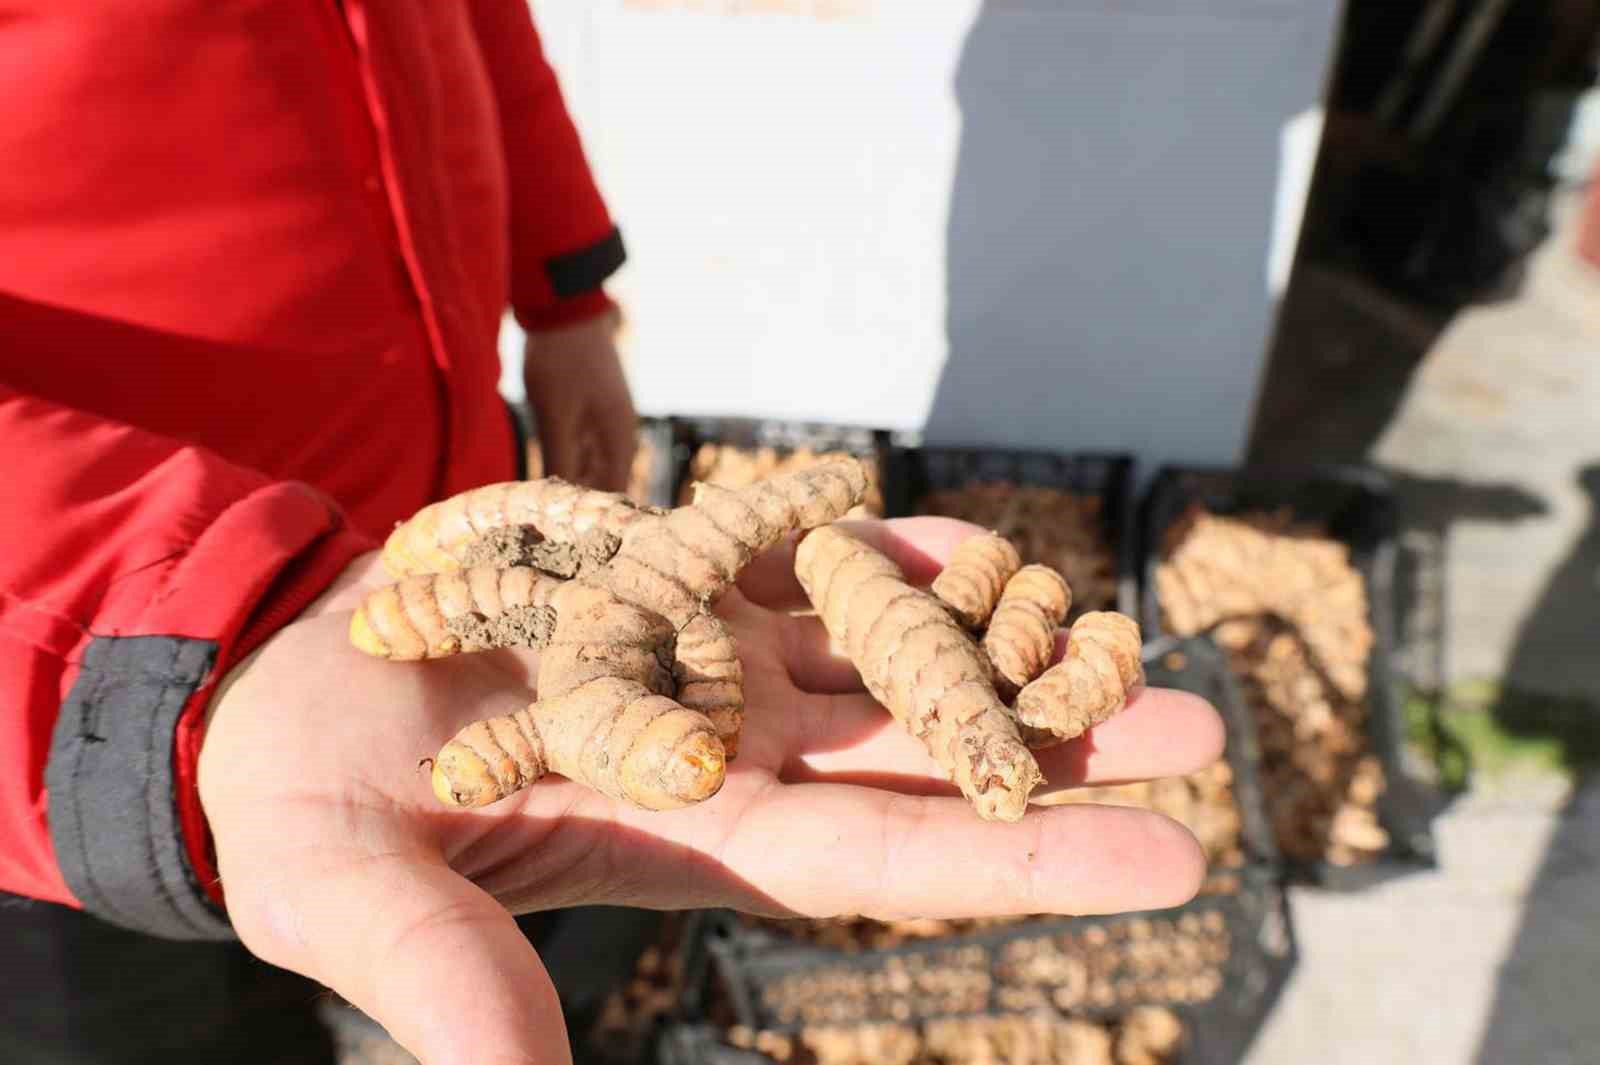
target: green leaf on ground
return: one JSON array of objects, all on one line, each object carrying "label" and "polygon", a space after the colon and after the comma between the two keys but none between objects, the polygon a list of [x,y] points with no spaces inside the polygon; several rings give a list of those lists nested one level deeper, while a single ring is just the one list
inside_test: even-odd
[{"label": "green leaf on ground", "polygon": [[1547,695],[1508,688],[1492,682],[1477,681],[1461,683],[1436,696],[1412,692],[1405,705],[1408,740],[1437,770],[1440,786],[1451,791],[1465,790],[1473,773],[1491,777],[1513,772],[1582,776],[1600,767],[1600,702],[1579,697]]}]

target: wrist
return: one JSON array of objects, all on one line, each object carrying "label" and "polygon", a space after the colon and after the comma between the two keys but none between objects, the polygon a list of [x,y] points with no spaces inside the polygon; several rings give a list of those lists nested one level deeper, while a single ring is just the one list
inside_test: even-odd
[{"label": "wrist", "polygon": [[596,288],[558,301],[537,311],[518,316],[519,322],[530,336],[564,329],[576,326],[610,322],[619,317],[619,309],[603,288]]},{"label": "wrist", "polygon": [[383,567],[380,550],[372,550],[353,558],[322,594],[312,601],[301,614],[301,619],[342,611],[353,611],[365,595],[391,581]]}]

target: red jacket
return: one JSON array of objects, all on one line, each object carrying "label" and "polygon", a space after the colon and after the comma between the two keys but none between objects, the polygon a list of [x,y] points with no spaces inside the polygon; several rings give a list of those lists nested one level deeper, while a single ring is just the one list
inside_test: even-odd
[{"label": "red jacket", "polygon": [[623,255],[522,0],[144,0],[24,0],[0,20],[0,266],[0,765],[0,889],[82,906],[125,925],[174,936],[226,935],[194,779],[199,721],[218,676],[313,599],[345,564],[402,516],[442,495],[516,474],[513,429],[498,395],[497,331],[507,302],[529,329],[574,321],[606,307],[601,284]]}]

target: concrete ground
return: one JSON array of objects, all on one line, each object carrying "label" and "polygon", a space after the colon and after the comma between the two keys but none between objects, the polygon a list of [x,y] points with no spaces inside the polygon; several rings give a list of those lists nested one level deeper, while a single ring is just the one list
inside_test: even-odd
[{"label": "concrete ground", "polygon": [[1448,326],[1421,363],[1396,417],[1375,443],[1371,458],[1412,478],[1455,481],[1469,487],[1521,493],[1522,511],[1460,514],[1451,524],[1446,583],[1451,592],[1445,620],[1450,634],[1445,660],[1447,679],[1497,677],[1514,686],[1560,693],[1600,694],[1600,656],[1593,653],[1594,622],[1600,618],[1600,533],[1595,522],[1600,458],[1600,271],[1576,258],[1573,248],[1577,204],[1569,198],[1558,203],[1556,233],[1533,257],[1520,293],[1506,303],[1468,310]]},{"label": "concrete ground", "polygon": [[1311,265],[1298,275],[1283,312],[1274,362],[1265,386],[1251,457],[1259,461],[1297,463],[1373,461],[1396,478],[1406,539],[1420,557],[1425,618],[1411,618],[1410,649],[1427,652],[1411,672],[1425,688],[1468,679],[1497,678],[1519,688],[1555,694],[1600,694],[1600,657],[1591,653],[1589,635],[1600,613],[1600,526],[1595,522],[1600,480],[1600,270],[1579,261],[1573,249],[1579,202],[1569,193],[1554,205],[1555,232],[1531,258],[1519,288],[1502,302],[1472,307],[1448,319],[1395,300],[1356,277]]},{"label": "concrete ground", "polygon": [[[1285,313],[1284,336],[1305,368],[1299,400],[1282,387],[1290,375],[1276,374],[1279,394],[1256,442],[1257,457],[1372,459],[1398,474],[1409,560],[1408,670],[1424,689],[1490,677],[1519,690],[1573,696],[1579,714],[1600,715],[1600,657],[1594,643],[1600,615],[1600,274],[1573,254],[1576,197],[1557,203],[1556,232],[1532,259],[1520,290],[1507,301],[1466,311],[1447,323],[1389,301],[1349,278],[1314,273]],[[1248,1059],[1250,1065],[1428,1063],[1432,1065],[1559,1065],[1600,1060],[1600,1020],[1592,980],[1600,951],[1600,785],[1547,774],[1475,777],[1471,791],[1438,820],[1441,868],[1350,897],[1296,890],[1292,902],[1303,962]],[[1513,703],[1503,699],[1495,716],[1512,731],[1522,728]]]},{"label": "concrete ground", "polygon": [[1595,1010],[1593,972],[1600,950],[1600,893],[1593,890],[1600,859],[1600,789],[1584,789],[1570,805],[1564,789],[1543,778],[1471,794],[1436,822],[1442,867],[1352,896],[1295,889],[1291,902],[1303,960],[1247,1059],[1248,1065],[1410,1065],[1577,1065],[1594,1062],[1600,1042],[1600,1010]]}]

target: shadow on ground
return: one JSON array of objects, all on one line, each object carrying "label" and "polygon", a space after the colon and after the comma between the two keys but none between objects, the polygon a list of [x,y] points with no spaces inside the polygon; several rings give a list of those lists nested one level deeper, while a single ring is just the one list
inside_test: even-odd
[{"label": "shadow on ground", "polygon": [[1563,812],[1527,898],[1517,936],[1498,973],[1494,1003],[1476,1059],[1480,1065],[1538,1061],[1546,1065],[1574,1065],[1592,1061],[1600,1041],[1600,1010],[1596,1010],[1593,975],[1600,948],[1600,755],[1600,656],[1550,658],[1549,649],[1591,644],[1600,623],[1600,462],[1583,467],[1576,478],[1590,501],[1589,522],[1564,561],[1551,574],[1536,607],[1519,634],[1504,684],[1489,703],[1494,726],[1511,744],[1554,761],[1575,778],[1574,797]]},{"label": "shadow on ground", "polygon": [[1582,778],[1574,799],[1562,813],[1535,880],[1524,901],[1522,920],[1513,944],[1497,974],[1494,1003],[1475,1060],[1478,1065],[1503,1065],[1524,1062],[1546,1065],[1581,1065],[1594,1061],[1595,1048],[1600,1045],[1600,1010],[1595,1009],[1594,970],[1600,951],[1600,892],[1594,889],[1600,869],[1600,784],[1592,773]]},{"label": "shadow on ground", "polygon": [[[1535,607],[1519,633],[1504,679],[1509,688],[1600,702],[1600,653],[1583,656],[1553,654],[1553,649],[1593,646],[1600,631],[1600,461],[1579,469],[1576,479],[1587,497],[1589,512],[1587,525],[1561,564],[1551,573]],[[1508,705],[1499,716],[1504,727],[1518,729],[1517,706]]]}]

